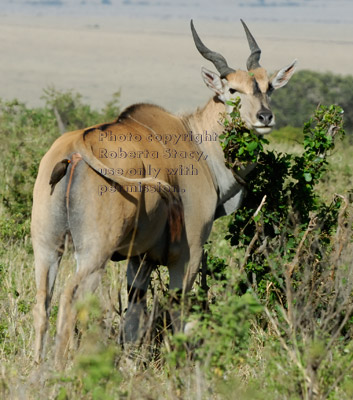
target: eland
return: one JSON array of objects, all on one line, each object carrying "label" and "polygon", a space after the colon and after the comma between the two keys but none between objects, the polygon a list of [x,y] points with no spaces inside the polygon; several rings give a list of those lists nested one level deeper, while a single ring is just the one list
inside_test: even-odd
[{"label": "eland", "polygon": [[[241,100],[241,117],[248,128],[261,135],[271,131],[276,121],[270,107],[269,98],[272,92],[286,84],[294,72],[296,61],[270,76],[259,64],[261,51],[245,23],[241,21],[244,27],[251,53],[247,61],[247,71],[231,69],[222,55],[207,48],[200,39],[191,20],[191,30],[196,47],[202,56],[213,63],[218,73],[202,67],[201,74],[206,85],[214,94],[205,106],[188,115],[176,116],[158,106],[149,104],[136,104],[125,109],[115,121],[64,134],[57,139],[41,161],[34,189],[31,232],[35,259],[36,303],[33,311],[35,331],[35,362],[42,361],[53,288],[68,234],[72,237],[77,268],[60,295],[55,356],[59,366],[65,360],[74,329],[76,314],[75,302],[84,295],[95,290],[108,259],[116,261],[127,259],[128,306],[123,329],[124,340],[129,342],[138,340],[144,333],[145,326],[143,322],[146,302],[146,293],[151,272],[159,265],[167,266],[170,278],[169,289],[180,296],[190,290],[199,270],[203,246],[209,235],[214,219],[232,213],[240,207],[245,194],[245,188],[226,165],[219,139],[223,129],[219,116],[232,112],[232,108],[226,102],[239,96]],[[235,171],[243,179],[249,171],[249,167]],[[177,313],[171,319],[178,328]]]}]

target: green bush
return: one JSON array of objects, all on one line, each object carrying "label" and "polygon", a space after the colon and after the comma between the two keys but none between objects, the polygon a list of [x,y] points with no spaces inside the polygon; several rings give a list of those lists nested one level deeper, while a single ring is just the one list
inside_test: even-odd
[{"label": "green bush", "polygon": [[[320,233],[320,242],[325,241],[336,227],[335,223],[340,205],[340,199],[336,199],[330,204],[326,204],[315,189],[316,185],[327,169],[327,155],[334,147],[334,136],[343,136],[342,121],[342,109],[336,106],[326,107],[321,106],[317,111],[315,117],[305,124],[304,131],[303,151],[301,155],[278,154],[274,151],[263,151],[263,144],[268,143],[265,139],[246,130],[247,142],[244,142],[243,134],[235,134],[240,129],[236,121],[226,125],[226,130],[223,136],[226,154],[230,154],[231,159],[236,159],[237,164],[257,161],[257,165],[247,178],[248,195],[244,202],[244,206],[234,214],[234,220],[230,223],[228,238],[231,244],[238,247],[250,248],[243,264],[245,270],[249,272],[249,279],[255,276],[257,283],[265,292],[269,279],[276,288],[281,282],[275,282],[270,271],[268,253],[264,251],[259,251],[259,247],[278,249],[284,262],[290,262],[295,255],[302,236],[313,218],[312,213],[316,214],[319,219]],[[255,152],[249,153],[249,137],[253,140]],[[262,203],[261,210],[255,212]],[[228,165],[232,162],[227,160]]]},{"label": "green bush", "polygon": [[59,125],[59,119],[66,131],[70,131],[80,129],[100,123],[112,121],[118,117],[119,113],[119,108],[120,92],[114,93],[111,100],[107,102],[101,112],[94,110],[88,105],[83,103],[81,94],[70,91],[65,92],[59,91],[52,87],[50,87],[44,90],[44,94],[42,97],[45,101],[46,108],[52,111]]},{"label": "green bush", "polygon": [[353,132],[353,76],[342,76],[328,72],[324,73],[306,70],[301,70],[294,74],[289,85],[274,94],[272,98],[272,106],[276,119],[276,126],[280,128],[288,125],[301,128],[314,112],[319,104],[339,104],[345,111],[345,128],[349,133]]},{"label": "green bush", "polygon": [[[100,112],[92,110],[90,106],[83,104],[81,95],[71,91],[65,92],[56,91],[53,87],[45,90],[45,107],[39,108],[28,108],[25,104],[15,100],[7,102],[0,100],[0,121],[1,151],[3,155],[0,164],[0,201],[3,211],[0,221],[1,235],[5,240],[16,240],[24,237],[29,234],[29,221],[31,212],[33,187],[37,174],[40,161],[43,156],[55,139],[60,135],[58,123],[58,114],[67,130],[74,130],[99,123],[115,119],[119,114],[119,93],[115,93],[112,98]],[[55,108],[57,115],[53,112]]]},{"label": "green bush", "polygon": [[[266,140],[245,129],[245,141],[239,118],[239,103],[235,103],[231,121],[226,121],[223,139],[227,164],[236,168],[238,164],[257,161],[257,165],[246,178],[248,193],[243,207],[234,214],[227,237],[239,258],[240,271],[244,272],[233,289],[240,295],[251,293],[265,309],[255,325],[264,327],[269,332],[264,336],[276,338],[276,363],[290,371],[290,380],[280,381],[268,388],[284,398],[341,398],[345,385],[349,388],[350,382],[345,381],[344,370],[353,366],[350,354],[353,308],[350,303],[353,284],[351,276],[351,263],[346,264],[352,253],[351,244],[352,237],[348,198],[337,194],[331,202],[326,202],[315,188],[328,169],[327,157],[334,149],[336,137],[342,137],[344,133],[342,126],[343,111],[339,106],[319,107],[314,117],[304,125],[302,150],[301,154],[282,154],[265,149]],[[277,367],[267,360],[270,369],[263,376],[267,383],[276,369],[276,379],[285,377]],[[331,357],[336,357],[335,366],[330,364]],[[251,146],[250,137],[255,145]]]}]

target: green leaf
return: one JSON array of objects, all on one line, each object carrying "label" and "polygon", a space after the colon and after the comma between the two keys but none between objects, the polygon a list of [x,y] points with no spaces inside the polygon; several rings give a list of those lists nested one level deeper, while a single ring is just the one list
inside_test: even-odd
[{"label": "green leaf", "polygon": [[249,143],[248,142],[247,149],[249,152],[253,152],[258,146],[258,142],[253,141]]},{"label": "green leaf", "polygon": [[311,173],[304,173],[303,175],[306,182],[310,182],[312,181],[312,177]]},{"label": "green leaf", "polygon": [[261,217],[261,213],[259,212],[256,216],[255,214],[253,218],[255,222],[258,222],[259,221]]}]

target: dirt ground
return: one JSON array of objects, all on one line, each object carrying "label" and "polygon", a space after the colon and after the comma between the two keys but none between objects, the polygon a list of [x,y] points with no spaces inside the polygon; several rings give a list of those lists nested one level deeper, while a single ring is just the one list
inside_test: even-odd
[{"label": "dirt ground", "polygon": [[[202,65],[214,70],[213,65],[201,57],[194,46],[188,21],[174,20],[161,21],[148,18],[143,19],[88,17],[78,18],[37,16],[31,17],[0,16],[0,97],[4,99],[18,98],[32,106],[42,104],[43,88],[53,85],[60,90],[72,89],[81,93],[85,101],[98,108],[111,98],[112,93],[121,90],[121,103],[123,107],[136,102],[151,102],[161,105],[174,112],[188,111],[204,104],[211,94],[200,78],[200,69]],[[351,74],[353,67],[353,25],[309,23],[293,24],[250,22],[249,26],[262,50],[262,65],[271,72],[288,64],[295,58],[299,60],[298,68]],[[241,23],[230,23],[201,20],[194,22],[198,32],[208,47],[222,53],[233,68],[244,68],[249,51]]]}]

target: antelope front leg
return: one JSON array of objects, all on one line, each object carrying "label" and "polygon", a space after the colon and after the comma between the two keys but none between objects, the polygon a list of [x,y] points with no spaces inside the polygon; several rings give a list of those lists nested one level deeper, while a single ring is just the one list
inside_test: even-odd
[{"label": "antelope front leg", "polygon": [[176,331],[183,331],[185,327],[185,316],[184,303],[183,299],[185,294],[190,291],[197,275],[200,265],[202,257],[202,247],[196,246],[190,249],[190,256],[189,260],[181,259],[175,264],[168,266],[170,278],[170,289],[173,293],[173,295],[170,313],[172,322],[173,330]]},{"label": "antelope front leg", "polygon": [[146,308],[146,295],[151,273],[155,265],[138,257],[136,257],[129,260],[127,271],[128,307],[125,316],[123,325],[122,336],[123,343],[132,342],[136,342],[142,338],[146,331],[145,323],[146,318],[145,314]]}]

